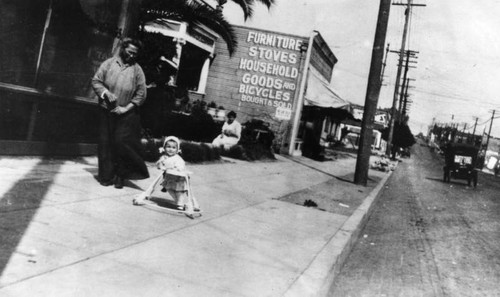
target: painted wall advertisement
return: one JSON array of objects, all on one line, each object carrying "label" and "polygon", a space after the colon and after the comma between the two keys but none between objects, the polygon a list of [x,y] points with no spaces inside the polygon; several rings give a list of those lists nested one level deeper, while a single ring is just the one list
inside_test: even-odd
[{"label": "painted wall advertisement", "polygon": [[[238,69],[242,73],[238,91],[239,96],[242,103],[263,106],[274,109],[274,115],[277,119],[284,120],[290,120],[292,113],[293,104],[296,92],[298,88],[298,81],[301,58],[301,46],[304,40],[283,35],[253,31],[249,31],[245,40],[248,46],[248,51],[240,59]],[[242,45],[241,48],[247,48]]]}]

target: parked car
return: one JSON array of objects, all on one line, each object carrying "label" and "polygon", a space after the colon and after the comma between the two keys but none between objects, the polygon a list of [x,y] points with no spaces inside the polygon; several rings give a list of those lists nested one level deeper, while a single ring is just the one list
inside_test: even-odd
[{"label": "parked car", "polygon": [[400,148],[400,155],[401,157],[410,158],[411,156],[411,147],[406,147],[404,148]]},{"label": "parked car", "polygon": [[463,144],[448,144],[445,148],[444,152],[445,158],[445,165],[443,168],[443,182],[450,182],[450,178],[467,180],[468,187],[472,182],[475,188],[477,186],[478,178],[477,160],[478,150],[477,148],[471,145]]}]

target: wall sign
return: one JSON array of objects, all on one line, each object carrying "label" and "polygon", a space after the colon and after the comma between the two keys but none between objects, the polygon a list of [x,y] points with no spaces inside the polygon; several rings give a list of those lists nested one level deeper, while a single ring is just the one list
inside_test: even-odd
[{"label": "wall sign", "polygon": [[277,119],[284,120],[289,120],[291,119],[292,111],[290,108],[283,107],[279,107],[275,109],[277,110],[276,111],[275,116]]},{"label": "wall sign", "polygon": [[275,109],[274,117],[284,120],[289,120],[290,118],[296,91],[298,87],[298,82],[301,53],[300,50],[303,40],[297,38],[271,33],[253,31],[249,31],[245,41],[248,47],[248,52],[240,58],[238,69],[242,71],[238,92],[241,102],[248,104],[264,106]]}]

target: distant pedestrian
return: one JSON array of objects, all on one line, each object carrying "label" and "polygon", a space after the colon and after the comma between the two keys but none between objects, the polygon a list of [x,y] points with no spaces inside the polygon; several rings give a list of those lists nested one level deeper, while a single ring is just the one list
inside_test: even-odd
[{"label": "distant pedestrian", "polygon": [[140,108],[140,111],[142,127],[150,131],[153,137],[159,137],[165,135],[164,130],[166,126],[165,124],[171,111],[174,107],[175,103],[175,88],[169,83],[176,72],[177,68],[173,62],[162,55],[157,62],[148,68],[146,66],[144,69],[146,77],[147,91],[147,98],[144,103]]},{"label": "distant pedestrian", "polygon": [[222,146],[227,149],[237,144],[241,137],[241,133],[242,127],[239,122],[235,120],[237,116],[234,111],[230,111],[227,115],[227,119],[222,128],[222,133],[215,138],[212,143],[213,145],[218,147]]},{"label": "distant pedestrian", "polygon": [[141,67],[136,63],[136,59],[142,47],[142,42],[127,37],[123,41],[118,55],[103,62],[92,79],[92,86],[98,97],[100,109],[99,113],[98,178],[101,185],[106,186],[114,184],[116,188],[122,188],[124,184],[124,179],[143,179],[149,177],[147,168],[142,158],[141,133],[141,127],[138,106],[142,105],[146,97],[146,89],[145,76]]}]

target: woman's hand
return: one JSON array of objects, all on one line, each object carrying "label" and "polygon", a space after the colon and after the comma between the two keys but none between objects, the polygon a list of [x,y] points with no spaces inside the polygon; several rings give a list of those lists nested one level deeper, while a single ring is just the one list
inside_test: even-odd
[{"label": "woman's hand", "polygon": [[128,112],[128,108],[120,106],[118,106],[112,110],[111,109],[111,113],[114,113],[119,115]]},{"label": "woman's hand", "polygon": [[235,135],[231,130],[224,130],[223,134],[228,137],[236,137],[236,133]]},{"label": "woman's hand", "polygon": [[118,106],[112,110],[110,111],[113,113],[119,114],[117,115],[123,114],[131,110],[135,105],[133,103],[129,103],[126,107]]},{"label": "woman's hand", "polygon": [[111,103],[116,102],[117,100],[117,99],[116,95],[115,95],[109,91],[105,91],[104,94],[103,94],[106,99]]}]

